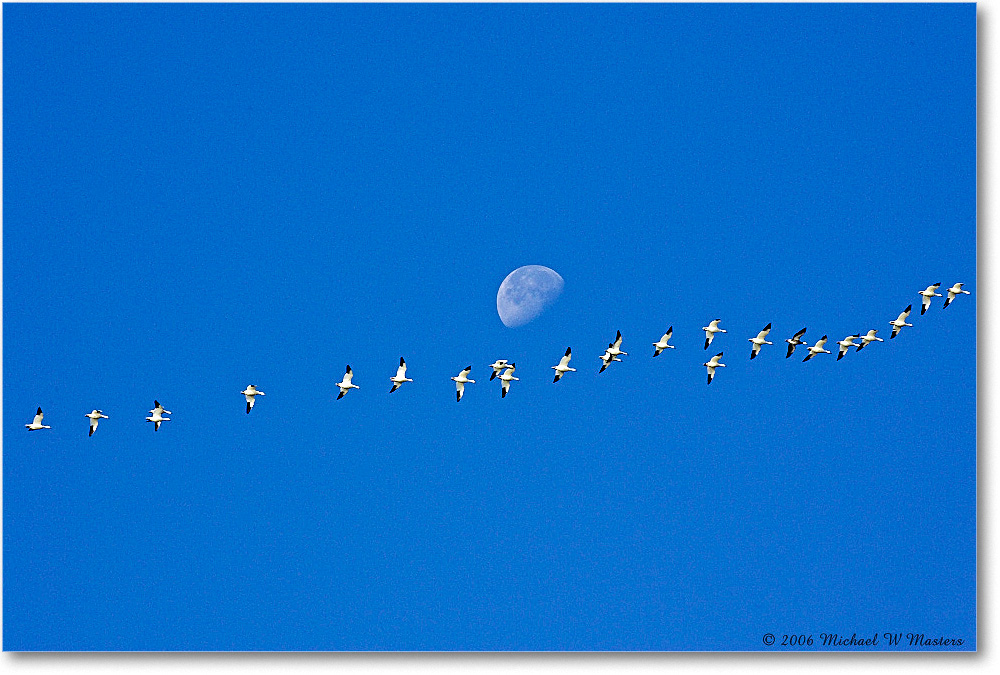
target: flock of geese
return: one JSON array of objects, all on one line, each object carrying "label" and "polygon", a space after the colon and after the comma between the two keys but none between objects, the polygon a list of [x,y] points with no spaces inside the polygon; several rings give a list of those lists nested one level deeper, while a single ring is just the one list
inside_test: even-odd
[{"label": "flock of geese", "polygon": [[[790,358],[798,346],[805,345],[808,353],[802,361],[808,361],[820,354],[832,354],[825,347],[829,336],[824,335],[811,346],[802,339],[807,329],[803,328],[785,341],[788,345],[786,358]],[[501,383],[501,399],[507,395],[512,382],[520,380],[513,376],[517,364],[500,359],[489,366],[492,370],[490,380],[499,379]],[[858,334],[850,335],[837,342],[839,346],[838,362],[852,347],[859,351],[873,342],[885,342],[876,336],[877,330],[871,329],[864,335]],[[615,338],[599,358],[603,363],[598,373],[602,373],[614,362],[629,354],[621,350],[622,336],[619,330]],[[774,345],[766,339],[772,328],[769,322],[755,337],[747,339],[752,343],[750,359],[756,358],[764,345]],[[154,424],[154,430],[158,430],[162,422],[169,421],[171,412],[163,408],[159,401],[154,400],[154,407],[145,419]],[[466,385],[476,383],[469,375],[473,366],[467,366],[455,377],[449,378],[456,383],[456,400],[461,401]],[[565,374],[577,370],[568,365],[572,356],[571,347],[567,349],[557,365],[550,367],[555,371],[554,382],[558,382]],[[890,338],[895,338],[902,328],[914,325],[906,321],[912,309],[912,303],[889,323],[892,327]],[[392,385],[389,393],[393,393],[405,383],[414,381],[406,376],[406,362],[401,356],[396,375],[390,378]],[[361,388],[352,382],[353,372],[349,364],[341,381],[336,384],[339,389],[338,401],[350,391]],[[727,333],[720,327],[721,319],[715,319],[702,328],[706,337],[703,349],[708,349],[718,333]],[[921,316],[929,309],[933,297],[944,297],[937,291],[941,284],[936,283],[919,292],[922,297]],[[716,369],[726,367],[721,361],[724,352],[720,352],[703,364],[707,369],[707,383],[712,384]],[[257,397],[266,395],[252,384],[240,393],[245,397],[247,415],[253,409]],[[667,349],[675,349],[669,342],[673,333],[672,325],[654,345],[654,358]],[[100,420],[109,418],[101,410],[95,409],[85,415],[89,420],[89,437],[96,431]],[[957,283],[948,288],[944,308],[948,307],[958,295],[971,293],[962,289],[963,283]],[[24,426],[31,431],[52,428],[43,424],[44,415],[40,406],[32,422]]]}]

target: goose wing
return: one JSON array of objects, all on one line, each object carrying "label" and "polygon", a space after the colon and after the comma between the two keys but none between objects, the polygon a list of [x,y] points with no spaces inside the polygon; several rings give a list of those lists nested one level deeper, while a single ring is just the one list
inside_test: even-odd
[{"label": "goose wing", "polygon": [[343,385],[350,385],[353,377],[353,373],[351,368],[348,364],[343,380]]},{"label": "goose wing", "polygon": [[35,415],[32,424],[36,426],[41,425],[44,415],[41,408],[39,406]]},{"label": "goose wing", "polygon": [[406,367],[407,369],[403,356],[400,359],[400,364],[397,371],[396,378],[399,379],[405,379]]}]

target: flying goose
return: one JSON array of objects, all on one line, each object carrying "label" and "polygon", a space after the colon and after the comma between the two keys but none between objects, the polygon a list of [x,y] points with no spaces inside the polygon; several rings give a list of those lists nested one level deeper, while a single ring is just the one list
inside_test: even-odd
[{"label": "flying goose", "polygon": [[471,371],[471,365],[464,369],[463,369],[457,377],[449,378],[456,382],[457,394],[457,401],[460,401],[464,393],[465,384],[470,383],[475,383],[475,380],[468,379],[468,376]]},{"label": "flying goose", "polygon": [[609,350],[605,350],[605,353],[599,357],[603,363],[599,373],[602,373],[609,366],[611,362],[616,361],[621,362],[621,359],[616,356],[612,355]]},{"label": "flying goose", "polygon": [[894,327],[890,335],[890,339],[894,338],[900,332],[901,328],[905,326],[912,327],[912,324],[906,323],[905,321],[912,309],[912,303],[902,312],[899,315],[896,320],[888,322]]},{"label": "flying goose", "polygon": [[264,392],[258,390],[252,383],[244,390],[239,393],[245,395],[247,405],[246,408],[246,412],[248,415],[255,404],[255,396],[265,396]]},{"label": "flying goose", "polygon": [[101,410],[95,409],[90,413],[84,415],[90,419],[89,426],[89,432],[88,436],[92,436],[99,424],[99,419],[103,418],[107,419],[109,417],[103,414]]},{"label": "flying goose", "polygon": [[707,382],[710,386],[715,374],[715,369],[718,367],[726,367],[726,364],[720,363],[719,359],[723,356],[723,351],[713,357],[707,362],[702,365],[706,366],[708,375]]},{"label": "flying goose", "polygon": [[718,327],[718,326],[722,319],[716,319],[710,322],[709,326],[703,328],[706,334],[706,339],[704,348],[706,351],[712,342],[716,333],[726,333],[727,331]]},{"label": "flying goose", "polygon": [[340,400],[352,388],[361,388],[357,385],[352,384],[353,373],[350,366],[347,365],[345,374],[343,378],[342,382],[336,383],[340,390],[337,400]]},{"label": "flying goose", "polygon": [[841,360],[850,347],[854,347],[856,346],[853,341],[861,338],[860,334],[848,336],[836,344],[840,345],[837,361]]},{"label": "flying goose", "polygon": [[922,297],[921,315],[923,315],[929,307],[931,302],[931,299],[936,296],[941,298],[941,294],[936,292],[942,283],[939,282],[929,286],[925,289],[918,292]]},{"label": "flying goose", "polygon": [[499,375],[506,369],[510,367],[508,364],[507,360],[497,360],[489,366],[493,369],[490,379],[491,381]]},{"label": "flying goose", "polygon": [[616,357],[622,355],[628,355],[620,349],[622,342],[622,336],[620,331],[617,331],[617,333],[615,341],[609,344],[607,351],[611,356]]},{"label": "flying goose", "polygon": [[809,354],[803,359],[803,363],[811,359],[815,356],[822,353],[831,354],[829,350],[824,349],[824,346],[829,336],[824,335],[821,339],[818,340],[814,346],[807,347]]},{"label": "flying goose", "polygon": [[857,345],[857,351],[859,351],[870,343],[874,341],[884,342],[883,338],[876,337],[877,329],[871,329],[865,335],[861,337],[862,342]]},{"label": "flying goose", "polygon": [[502,383],[502,392],[501,397],[503,398],[507,395],[511,381],[519,381],[519,378],[513,377],[513,373],[515,369],[515,364],[513,363],[508,365],[506,370],[499,376]]},{"label": "flying goose", "polygon": [[774,344],[765,340],[766,337],[771,329],[771,323],[768,323],[757,335],[755,338],[747,339],[753,344],[750,358],[751,360],[755,358],[764,344],[770,345]]},{"label": "flying goose", "polygon": [[676,346],[668,344],[668,342],[672,336],[672,325],[666,333],[662,336],[658,342],[654,342],[653,345],[655,349],[654,357],[658,356],[664,349],[669,348],[673,349]]},{"label": "flying goose", "polygon": [[791,338],[785,340],[789,345],[786,356],[786,359],[792,355],[798,345],[803,345],[808,343],[801,339],[807,330],[807,328],[804,328],[799,331]]},{"label": "flying goose", "polygon": [[170,421],[170,418],[162,416],[164,413],[173,414],[168,411],[165,411],[158,403],[154,401],[155,405],[154,409],[150,411],[152,415],[146,417],[146,421],[153,422],[154,424],[154,431],[158,431],[162,422],[165,421]]},{"label": "flying goose", "polygon": [[571,359],[571,348],[568,347],[563,358],[562,356],[557,366],[550,367],[556,371],[553,383],[558,382],[566,372],[575,372],[576,368],[570,368],[568,365]]},{"label": "flying goose", "polygon": [[947,297],[942,308],[946,308],[954,299],[958,294],[971,294],[970,292],[962,289],[963,283],[955,283],[951,288],[947,289]]},{"label": "flying goose", "polygon": [[51,427],[47,425],[43,425],[42,422],[44,416],[41,408],[39,406],[31,424],[24,425],[27,429],[31,430],[50,429]]},{"label": "flying goose", "polygon": [[162,405],[156,400],[154,400],[154,409],[149,411],[151,414],[168,415],[172,414],[172,412],[164,409]]},{"label": "flying goose", "polygon": [[402,383],[414,381],[405,377],[406,369],[406,365],[402,356],[401,358],[397,373],[394,377],[390,378],[393,383],[389,393],[396,391],[400,387]]}]

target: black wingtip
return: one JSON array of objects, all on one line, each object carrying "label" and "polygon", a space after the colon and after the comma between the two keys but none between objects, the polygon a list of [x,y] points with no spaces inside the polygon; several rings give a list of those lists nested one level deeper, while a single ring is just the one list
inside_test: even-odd
[{"label": "black wingtip", "polygon": [[557,374],[552,382],[554,383],[558,382],[559,378]]},{"label": "black wingtip", "polygon": [[757,353],[752,351],[750,357],[751,361],[752,360],[756,357]]},{"label": "black wingtip", "polygon": [[765,326],[764,330],[770,330],[772,325],[770,322]]},{"label": "black wingtip", "polygon": [[456,399],[458,403],[461,399],[461,394],[460,392],[456,392]]},{"label": "black wingtip", "polygon": [[345,396],[343,395],[345,395],[343,391],[341,391],[336,399],[339,400]]},{"label": "black wingtip", "polygon": [[400,366],[406,365],[403,357],[401,357],[400,360]]},{"label": "black wingtip", "polygon": [[159,407],[160,405],[158,401],[159,400],[154,400],[154,407]]},{"label": "black wingtip", "polygon": [[838,354],[837,361],[841,360],[846,352],[841,352]]},{"label": "black wingtip", "polygon": [[568,347],[565,353],[565,356],[570,356],[571,354],[571,348]]},{"label": "black wingtip", "polygon": [[89,430],[88,436],[92,436],[94,431],[93,427],[92,426]]},{"label": "black wingtip", "polygon": [[912,307],[912,304],[911,304],[907,306],[907,308],[903,311],[907,311],[907,312],[911,311]]},{"label": "black wingtip", "polygon": [[502,390],[501,393],[501,397],[504,399],[507,393],[507,391],[506,390]]},{"label": "black wingtip", "polygon": [[251,410],[251,404],[248,402],[246,406],[246,413],[249,414]]},{"label": "black wingtip", "polygon": [[616,340],[621,338],[621,334],[620,330],[618,330],[616,336]]},{"label": "black wingtip", "polygon": [[38,406],[36,414],[42,414],[42,410],[40,406],[39,408]]},{"label": "black wingtip", "polygon": [[921,315],[924,315],[926,310],[926,306],[922,306],[921,311]]},{"label": "black wingtip", "polygon": [[468,366],[467,366],[466,370],[470,371],[471,373],[471,370],[472,366],[470,365]]}]

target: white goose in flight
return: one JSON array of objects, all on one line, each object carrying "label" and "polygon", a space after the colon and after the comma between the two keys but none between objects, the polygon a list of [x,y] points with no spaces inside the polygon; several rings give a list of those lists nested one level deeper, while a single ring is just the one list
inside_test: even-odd
[{"label": "white goose in flight", "polygon": [[397,373],[394,377],[390,378],[393,383],[393,385],[389,393],[392,393],[400,387],[402,383],[414,381],[405,377],[406,369],[407,367],[402,356],[401,358]]},{"label": "white goose in flight", "polygon": [[622,336],[620,331],[617,332],[616,338],[614,342],[610,343],[607,351],[611,356],[616,357],[622,355],[628,355],[627,352],[623,352],[620,348],[622,343]]},{"label": "white goose in flight", "polygon": [[912,303],[902,312],[899,315],[896,320],[888,322],[894,327],[890,335],[890,339],[894,338],[900,332],[901,328],[905,326],[912,327],[912,324],[906,323],[906,319],[912,311]]},{"label": "white goose in flight", "polygon": [[942,283],[939,282],[929,286],[925,289],[918,292],[922,297],[921,315],[923,315],[929,307],[933,297],[942,297],[942,294],[936,292]]},{"label": "white goose in flight", "polygon": [[849,348],[858,346],[853,341],[861,338],[860,334],[847,336],[847,337],[836,343],[840,346],[837,359],[838,361],[842,359]]},{"label": "white goose in flight", "polygon": [[490,377],[491,381],[499,375],[506,369],[510,367],[508,364],[507,360],[499,359],[489,366],[494,370]]},{"label": "white goose in flight", "polygon": [[341,390],[336,400],[340,400],[350,390],[355,388],[359,389],[360,387],[352,383],[353,373],[351,367],[347,365],[345,374],[342,381],[335,384]]},{"label": "white goose in flight", "polygon": [[654,342],[653,345],[655,349],[654,357],[658,356],[666,348],[674,349],[676,347],[667,343],[672,338],[672,325],[666,333],[662,336],[658,342]]},{"label": "white goose in flight", "polygon": [[160,426],[163,421],[170,421],[170,418],[162,416],[165,414],[173,414],[165,410],[159,402],[154,400],[154,409],[150,410],[151,415],[146,417],[146,421],[153,422],[154,424],[154,431],[158,431]]},{"label": "white goose in flight", "polygon": [[706,334],[706,339],[704,348],[706,351],[712,342],[716,333],[726,333],[727,331],[718,327],[722,319],[716,319],[710,322],[709,326],[703,328]]},{"label": "white goose in flight", "polygon": [[42,422],[44,415],[41,408],[39,406],[35,415],[32,422],[30,424],[26,424],[25,427],[30,430],[50,429],[51,427],[47,425],[43,425]]},{"label": "white goose in flight", "polygon": [[857,345],[857,351],[859,351],[866,346],[872,342],[876,341],[880,342],[884,342],[884,339],[876,337],[877,329],[870,329],[865,335],[860,338],[863,341]]},{"label": "white goose in flight", "polygon": [[792,355],[798,345],[803,345],[808,343],[801,339],[807,330],[807,328],[804,328],[799,331],[791,338],[785,340],[789,345],[786,356],[786,359]]},{"label": "white goose in flight", "polygon": [[963,283],[957,283],[947,290],[947,297],[942,308],[945,308],[951,304],[955,297],[959,294],[971,294],[970,292],[962,289]]},{"label": "white goose in flight", "polygon": [[159,414],[160,416],[173,414],[172,412],[164,409],[162,405],[157,401],[159,400],[154,400],[154,409],[148,411],[152,414]]},{"label": "white goose in flight", "polygon": [[822,353],[829,354],[832,352],[825,349],[824,346],[827,341],[828,337],[825,335],[817,341],[815,345],[808,347],[809,354],[803,359],[803,363],[811,359],[815,356]]},{"label": "white goose in flight", "polygon": [[475,380],[469,379],[467,378],[471,371],[471,365],[464,369],[463,369],[457,377],[449,378],[456,382],[457,394],[457,401],[460,401],[464,393],[465,384],[471,383],[475,383]]},{"label": "white goose in flight", "polygon": [[513,363],[508,365],[506,370],[499,376],[502,383],[502,392],[501,397],[504,398],[509,390],[511,381],[519,381],[519,378],[513,377],[513,373],[515,369],[515,364]]},{"label": "white goose in flight", "polygon": [[752,349],[750,357],[751,360],[755,358],[764,344],[771,345],[774,343],[766,341],[766,337],[771,329],[771,323],[768,323],[758,334],[756,337],[748,339],[752,344]]},{"label": "white goose in flight", "polygon": [[89,432],[88,436],[92,436],[96,430],[100,419],[103,418],[107,420],[108,416],[103,414],[101,410],[95,409],[90,413],[84,415],[90,419],[89,426]]},{"label": "white goose in flight", "polygon": [[599,373],[602,373],[609,366],[611,362],[616,361],[621,362],[622,360],[616,356],[615,356],[610,353],[610,349],[607,349],[604,354],[599,357],[603,363]]},{"label": "white goose in flight", "polygon": [[246,412],[248,415],[255,404],[255,396],[265,396],[264,392],[258,390],[252,383],[244,390],[239,392],[245,396],[247,405],[246,408]]},{"label": "white goose in flight", "polygon": [[707,384],[711,384],[715,374],[715,369],[718,367],[726,367],[726,364],[721,363],[719,359],[723,356],[723,352],[721,352],[713,357],[707,362],[702,365],[707,367]]},{"label": "white goose in flight", "polygon": [[558,382],[566,372],[575,372],[577,369],[567,366],[571,359],[571,348],[568,347],[563,358],[562,356],[557,366],[550,367],[556,371],[553,383]]}]

